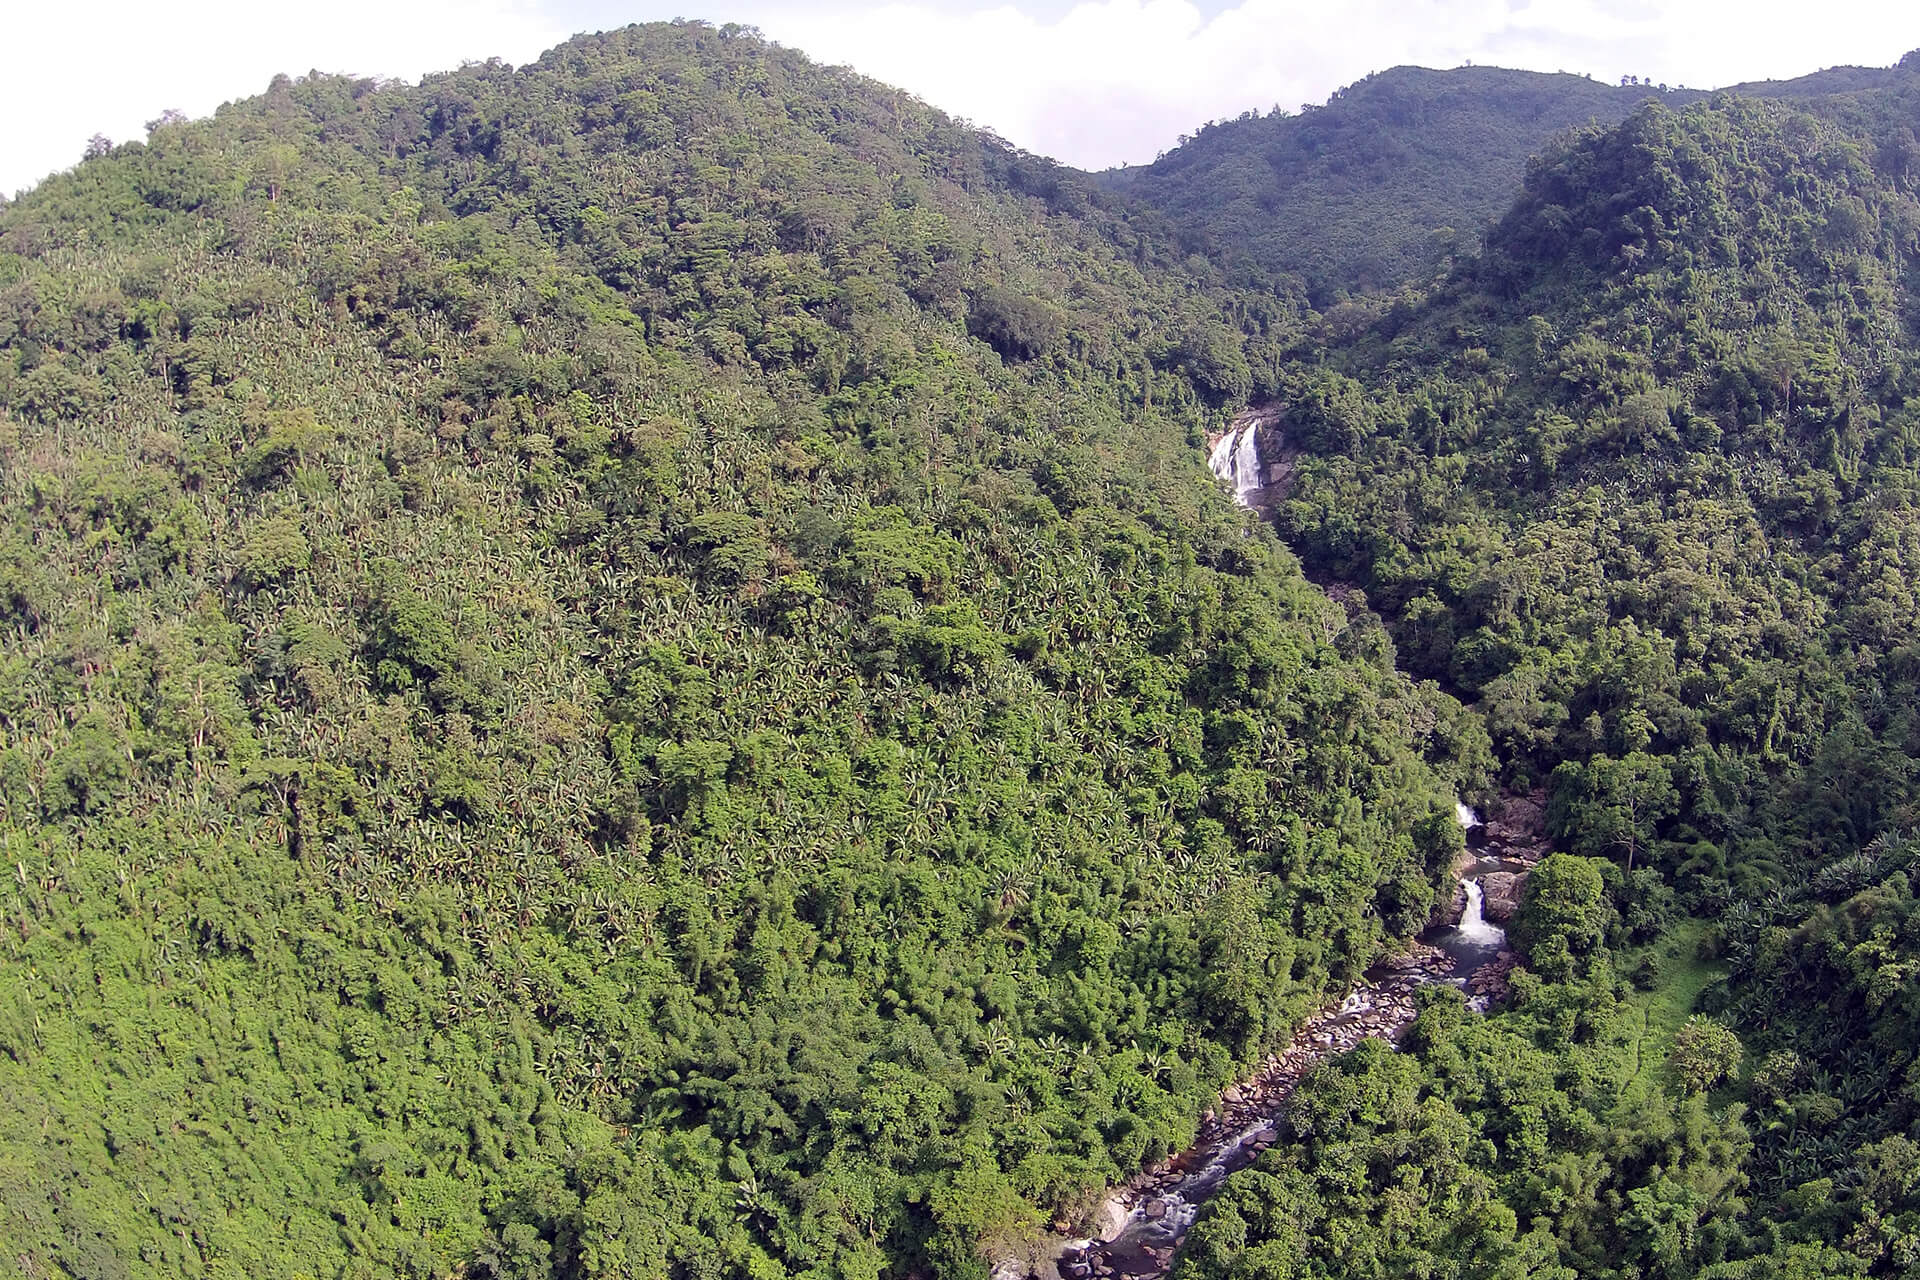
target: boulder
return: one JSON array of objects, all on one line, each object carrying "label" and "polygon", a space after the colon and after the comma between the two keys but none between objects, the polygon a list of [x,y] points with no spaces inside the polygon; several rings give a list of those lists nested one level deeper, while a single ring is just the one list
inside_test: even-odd
[{"label": "boulder", "polygon": [[1455,890],[1450,899],[1436,904],[1434,911],[1427,924],[1428,929],[1457,926],[1463,915],[1466,907],[1466,894],[1463,887],[1456,885]]},{"label": "boulder", "polygon": [[1110,1240],[1117,1236],[1124,1227],[1128,1217],[1128,1208],[1119,1196],[1109,1196],[1102,1204],[1096,1218],[1095,1226],[1098,1238],[1102,1240]]},{"label": "boulder", "polygon": [[1544,857],[1549,848],[1545,833],[1545,789],[1537,788],[1525,795],[1505,795],[1494,806],[1486,819],[1486,844],[1500,856],[1517,859],[1532,864]]},{"label": "boulder", "polygon": [[1484,895],[1483,914],[1488,921],[1503,925],[1511,920],[1518,908],[1526,877],[1524,872],[1490,872],[1481,877],[1480,883]]}]

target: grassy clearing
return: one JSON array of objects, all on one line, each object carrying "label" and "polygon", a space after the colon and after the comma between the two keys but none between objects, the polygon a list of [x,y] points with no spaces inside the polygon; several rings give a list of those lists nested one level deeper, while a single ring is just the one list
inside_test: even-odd
[{"label": "grassy clearing", "polygon": [[1623,1100],[1659,1084],[1675,1034],[1689,1018],[1703,989],[1724,972],[1717,966],[1698,958],[1699,944],[1708,926],[1704,921],[1690,921],[1676,926],[1649,949],[1620,956],[1620,970],[1630,972],[1649,951],[1659,957],[1660,979],[1651,990],[1634,992],[1622,1012],[1617,1075]]}]

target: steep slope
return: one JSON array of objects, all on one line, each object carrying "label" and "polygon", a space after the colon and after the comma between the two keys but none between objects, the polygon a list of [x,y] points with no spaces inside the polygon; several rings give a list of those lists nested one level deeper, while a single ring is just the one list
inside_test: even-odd
[{"label": "steep slope", "polygon": [[1301,317],[1290,301],[1240,297],[1067,171],[1006,149],[882,86],[823,69],[739,31],[676,23],[577,39],[522,70],[480,64],[412,87],[312,77],[93,159],[0,212],[0,826],[8,872],[0,1018],[0,1264],[36,1276],[974,1274],[986,1245],[1086,1209],[1097,1188],[1190,1138],[1203,1100],[1345,976],[1422,920],[1458,844],[1450,793],[1484,784],[1485,738],[1451,698],[1397,675],[1377,623],[1329,603],[1204,474],[1202,433],[1247,395],[1270,395]]},{"label": "steep slope", "polygon": [[[1298,115],[1256,115],[1213,123],[1150,165],[1107,171],[1096,179],[1165,214],[1177,231],[1242,270],[1300,278],[1321,306],[1348,292],[1383,292],[1427,281],[1454,256],[1474,252],[1484,231],[1520,192],[1526,164],[1558,134],[1579,126],[1617,123],[1650,98],[1676,108],[1704,97],[1701,91],[1640,84],[1612,86],[1581,76],[1471,66],[1445,71],[1403,66],[1372,75]],[[1871,100],[1906,76],[1911,64],[1890,68],[1837,67],[1786,81],[1749,82],[1723,91],[1744,96],[1785,98],[1827,109],[1858,93]]]},{"label": "steep slope", "polygon": [[1920,1116],[1914,1092],[1920,916],[1912,907],[1920,736],[1914,548],[1920,544],[1920,198],[1920,76],[1911,57],[1883,87],[1794,104],[1721,95],[1677,113],[1657,105],[1569,140],[1530,167],[1524,192],[1476,257],[1425,298],[1402,298],[1292,372],[1282,414],[1296,479],[1276,517],[1315,573],[1347,584],[1385,617],[1405,665],[1448,683],[1484,713],[1511,788],[1541,787],[1557,853],[1534,871],[1512,936],[1526,957],[1510,1011],[1479,1021],[1436,991],[1401,1055],[1358,1053],[1303,1082],[1285,1139],[1201,1217],[1176,1275],[1899,1275],[1920,1236]]},{"label": "steep slope", "polygon": [[1185,232],[1260,271],[1298,275],[1321,303],[1345,291],[1384,290],[1427,279],[1451,254],[1472,250],[1483,226],[1504,211],[1520,185],[1526,161],[1559,131],[1592,122],[1615,123],[1652,95],[1678,105],[1699,95],[1686,91],[1609,85],[1579,76],[1472,67],[1443,71],[1403,66],[1372,75],[1298,115],[1254,115],[1211,125],[1151,165],[1100,174],[1100,179],[1162,211]]}]

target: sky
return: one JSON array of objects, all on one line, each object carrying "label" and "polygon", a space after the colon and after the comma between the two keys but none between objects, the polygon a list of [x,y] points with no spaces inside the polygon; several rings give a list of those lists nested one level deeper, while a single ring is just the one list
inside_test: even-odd
[{"label": "sky", "polygon": [[409,79],[491,56],[521,65],[574,33],[678,16],[751,25],[785,45],[898,85],[1027,149],[1087,168],[1148,162],[1207,120],[1321,102],[1343,85],[1396,65],[1494,65],[1701,87],[1792,76],[1839,64],[1886,66],[1920,45],[1920,5],[1905,0],[1484,0],[325,0],[169,0],[0,0],[0,192],[16,193],[78,160],[91,136],[136,140],[164,109],[207,115],[223,102],[259,93],[275,73],[317,70]]}]

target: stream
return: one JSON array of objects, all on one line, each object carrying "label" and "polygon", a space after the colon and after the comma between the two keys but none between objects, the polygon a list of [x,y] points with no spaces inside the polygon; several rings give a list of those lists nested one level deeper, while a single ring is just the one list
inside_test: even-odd
[{"label": "stream", "polygon": [[[1456,868],[1461,896],[1402,952],[1377,963],[1345,997],[1308,1017],[1283,1050],[1270,1056],[1257,1076],[1224,1089],[1217,1107],[1206,1112],[1195,1144],[1114,1189],[1097,1214],[1094,1239],[1060,1240],[1030,1263],[1006,1259],[993,1268],[994,1280],[1018,1280],[1034,1274],[1045,1280],[1152,1280],[1163,1275],[1200,1208],[1233,1173],[1245,1168],[1281,1137],[1286,1103],[1299,1080],[1316,1064],[1373,1036],[1396,1042],[1415,1016],[1414,993],[1420,986],[1447,981],[1464,990],[1471,1010],[1482,1013],[1504,995],[1512,962],[1503,927],[1488,918],[1489,891],[1499,896],[1502,920],[1517,898],[1519,884],[1541,850],[1525,829],[1536,827],[1521,804],[1503,803],[1517,822],[1497,822],[1492,831],[1468,805],[1457,802],[1457,817],[1467,836],[1467,851]],[[1291,467],[1285,458],[1277,417],[1271,406],[1241,413],[1210,446],[1209,466],[1241,505],[1260,509],[1272,493],[1283,493]],[[1262,459],[1263,442],[1283,460],[1269,463]]]},{"label": "stream", "polygon": [[[1470,846],[1457,871],[1465,901],[1457,923],[1431,925],[1401,954],[1377,963],[1341,1001],[1323,1008],[1300,1027],[1284,1050],[1269,1057],[1259,1076],[1224,1090],[1219,1106],[1204,1115],[1200,1138],[1193,1146],[1127,1182],[1107,1199],[1098,1218],[1098,1238],[1062,1242],[1050,1267],[1043,1264],[1032,1269],[1043,1278],[1054,1272],[1071,1280],[1162,1277],[1198,1211],[1231,1174],[1246,1167],[1280,1138],[1285,1105],[1298,1081],[1317,1063],[1372,1036],[1395,1041],[1414,1017],[1414,991],[1422,985],[1448,981],[1466,992],[1470,1009],[1483,1012],[1505,992],[1505,974],[1511,967],[1504,928],[1486,918],[1482,877],[1524,875],[1528,861],[1508,853],[1466,805],[1458,811]],[[1024,1266],[995,1267],[996,1277],[1025,1275]]]}]

